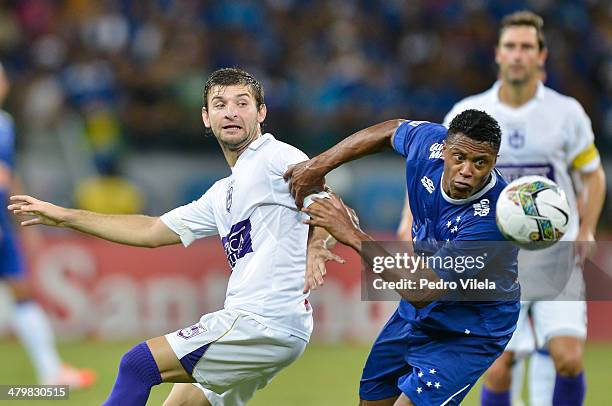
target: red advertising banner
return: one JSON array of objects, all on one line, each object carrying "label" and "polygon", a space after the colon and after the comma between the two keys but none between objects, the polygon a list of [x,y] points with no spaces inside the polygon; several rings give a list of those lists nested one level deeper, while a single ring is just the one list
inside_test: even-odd
[{"label": "red advertising banner", "polygon": [[[49,312],[59,335],[66,338],[96,337],[106,339],[160,335],[193,324],[203,314],[217,310],[223,306],[229,270],[224,251],[219,241],[213,238],[198,241],[188,248],[173,246],[154,249],[127,247],[81,236],[47,238],[42,247],[31,261],[32,279],[39,298]],[[339,247],[335,251],[347,260],[346,265],[331,263],[325,285],[311,295],[309,300],[313,305],[315,317],[315,337],[327,340],[344,340],[371,341],[397,305],[392,302],[361,302],[360,297],[360,259],[346,247]]]},{"label": "red advertising banner", "polygon": [[[103,339],[115,339],[158,336],[192,324],[203,314],[217,310],[223,306],[229,270],[223,249],[218,240],[211,238],[196,242],[190,247],[175,246],[153,249],[127,247],[79,235],[61,235],[45,237],[34,258],[30,258],[31,278],[39,298],[50,314],[59,337],[73,339],[92,337]],[[347,264],[330,263],[325,285],[312,293],[310,300],[313,306],[315,318],[314,338],[327,341],[348,340],[371,342],[396,306],[397,302],[367,302],[361,300],[360,261],[356,254],[346,247],[338,246],[334,251],[346,259]],[[612,301],[590,301],[589,306],[589,339],[612,340],[612,325],[609,321],[612,305]],[[602,263],[612,264],[612,251],[596,253],[606,258]],[[586,268],[587,286],[591,285]]]}]

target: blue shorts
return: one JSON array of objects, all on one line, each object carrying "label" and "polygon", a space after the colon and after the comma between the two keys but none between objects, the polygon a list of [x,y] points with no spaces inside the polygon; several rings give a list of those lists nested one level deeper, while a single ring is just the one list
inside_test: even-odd
[{"label": "blue shorts", "polygon": [[[25,277],[25,268],[21,251],[11,236],[5,234],[0,236],[0,278],[5,279],[20,279]],[[0,232],[5,232],[2,229]]]},{"label": "blue shorts", "polygon": [[501,338],[467,336],[459,334],[445,335],[426,332],[401,317],[397,310],[387,323],[374,343],[364,368],[360,384],[360,399],[372,401],[396,397],[403,393],[417,406],[433,405],[458,405],[473,386],[478,379],[502,353],[512,335]]}]

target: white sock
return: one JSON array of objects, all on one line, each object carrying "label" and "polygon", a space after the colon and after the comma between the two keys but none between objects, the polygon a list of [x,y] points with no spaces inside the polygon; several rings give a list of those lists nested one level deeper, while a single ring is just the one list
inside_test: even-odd
[{"label": "white sock", "polygon": [[43,383],[54,377],[59,373],[61,366],[61,361],[55,347],[54,335],[49,321],[46,315],[40,306],[36,303],[32,301],[27,301],[14,304],[13,315],[11,322],[13,330],[25,348],[36,370],[39,382]]},{"label": "white sock", "polygon": [[556,373],[553,360],[549,355],[546,355],[536,351],[532,355],[529,368],[529,390],[530,406],[549,406],[552,404],[552,400],[556,376]]},{"label": "white sock", "polygon": [[511,392],[512,406],[523,406],[522,394],[524,378],[525,370],[525,358],[521,358],[520,360],[516,361],[512,368],[512,377]]}]

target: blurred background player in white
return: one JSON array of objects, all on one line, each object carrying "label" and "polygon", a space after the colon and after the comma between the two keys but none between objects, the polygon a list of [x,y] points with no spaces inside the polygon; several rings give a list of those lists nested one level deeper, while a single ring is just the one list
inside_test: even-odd
[{"label": "blurred background player in white", "polygon": [[152,386],[165,382],[183,383],[174,386],[165,405],[241,405],[246,403],[258,389],[263,388],[278,372],[298,358],[304,350],[312,332],[312,310],[307,298],[309,289],[323,283],[325,260],[343,261],[324,248],[324,239],[329,235],[322,229],[310,229],[303,221],[307,218],[296,207],[283,176],[289,165],[309,159],[300,150],[277,140],[269,133],[262,134],[261,126],[266,116],[263,88],[257,80],[241,69],[230,68],[214,71],[205,85],[202,119],[217,139],[232,173],[217,182],[198,200],[157,217],[138,215],[109,215],[60,207],[26,196],[13,196],[9,208],[16,214],[35,215],[33,219],[22,222],[23,226],[41,224],[70,228],[118,243],[135,246],[154,247],[182,243],[186,246],[203,237],[220,235],[231,270],[224,309],[205,315],[194,325],[138,344],[123,356],[115,385],[105,405],[145,405]]},{"label": "blurred background player in white", "polygon": [[[13,331],[25,348],[35,368],[38,382],[42,384],[67,384],[74,388],[82,388],[92,385],[96,380],[94,372],[86,369],[82,370],[63,364],[55,346],[54,334],[47,316],[41,307],[34,299],[32,289],[26,275],[26,266],[19,242],[19,238],[14,234],[12,223],[5,210],[0,210],[0,283],[4,283],[9,289],[3,290],[12,296],[11,326]],[[17,178],[14,172],[15,156],[15,130],[12,118],[6,111],[0,110],[0,202],[8,204],[8,194],[19,189]],[[0,65],[0,108],[9,92],[10,85],[2,65]]]},{"label": "blurred background player in white", "polygon": [[[562,241],[592,242],[605,196],[605,176],[596,147],[590,121],[582,107],[576,100],[544,86],[541,80],[547,54],[542,18],[530,11],[519,11],[504,17],[501,23],[495,59],[499,69],[499,79],[489,90],[458,102],[444,119],[447,124],[461,111],[471,108],[483,109],[498,121],[504,135],[497,166],[508,180],[525,175],[541,175],[553,179],[566,193],[574,213],[570,220],[570,226]],[[536,345],[542,348],[532,357],[529,376],[530,399],[533,406],[556,405],[582,405],[585,394],[585,383],[583,369],[583,353],[586,334],[586,302],[577,300],[569,301],[524,301],[516,331],[505,352],[490,368],[485,379],[481,401],[484,406],[510,405],[510,391],[513,361],[521,355],[521,342],[525,342],[524,334],[531,335],[527,312],[529,308],[532,315]],[[525,291],[533,287],[529,281],[530,273],[547,271],[533,265],[539,256],[543,267],[554,263],[545,259],[549,252],[529,253],[529,265],[521,266],[523,253],[519,257],[519,277]],[[588,252],[584,244],[576,253],[575,266],[581,267]],[[576,173],[581,185],[580,193],[576,195],[572,181],[572,173]],[[557,374],[550,373],[551,364],[545,353],[550,353]],[[581,276],[579,281],[570,280],[569,284],[581,285]]]}]

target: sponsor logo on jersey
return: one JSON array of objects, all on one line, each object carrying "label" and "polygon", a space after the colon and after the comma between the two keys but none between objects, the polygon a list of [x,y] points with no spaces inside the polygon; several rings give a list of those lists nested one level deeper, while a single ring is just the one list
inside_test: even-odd
[{"label": "sponsor logo on jersey", "polygon": [[226,193],[226,209],[227,213],[231,213],[230,212],[232,204],[233,194],[233,189],[234,181],[229,182],[229,186]]},{"label": "sponsor logo on jersey", "polygon": [[435,190],[435,187],[433,181],[426,176],[424,176],[421,180],[422,185],[423,185],[430,194]]},{"label": "sponsor logo on jersey", "polygon": [[193,325],[183,329],[179,330],[178,335],[179,336],[186,340],[187,340],[203,333],[207,331],[207,329],[199,323]]},{"label": "sponsor logo on jersey", "polygon": [[434,143],[429,147],[430,154],[428,159],[437,159],[441,158],[443,146],[443,144],[439,143]]},{"label": "sponsor logo on jersey", "polygon": [[228,262],[233,269],[238,259],[243,258],[247,253],[252,252],[251,227],[250,218],[237,223],[231,227],[229,233],[224,237],[222,237],[222,241],[226,254]]},{"label": "sponsor logo on jersey", "polygon": [[508,137],[509,145],[514,148],[518,149],[523,147],[525,143],[525,136],[524,132],[517,129],[514,129],[509,132]]},{"label": "sponsor logo on jersey", "polygon": [[489,200],[490,199],[481,199],[480,202],[473,204],[474,212],[474,216],[479,216],[483,217],[488,215],[490,211]]},{"label": "sponsor logo on jersey", "polygon": [[499,169],[505,179],[509,182],[524,176],[542,176],[555,181],[555,176],[554,167],[550,164],[523,163],[525,164],[497,164],[495,168]]}]

